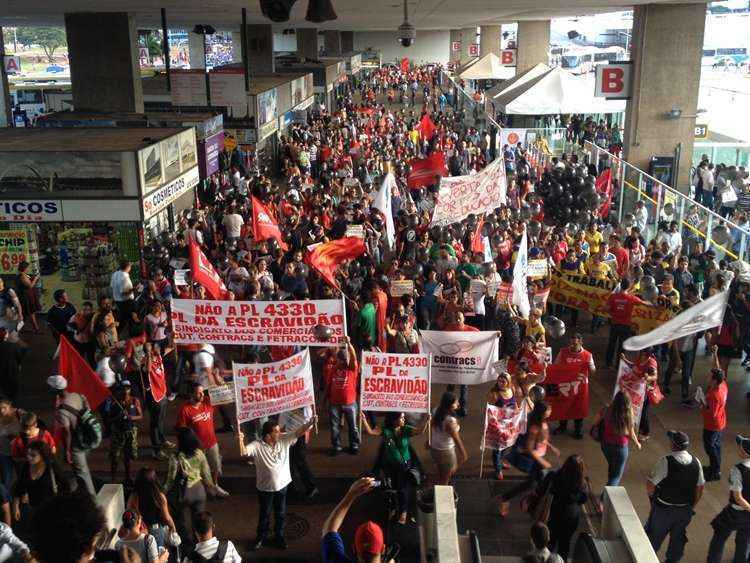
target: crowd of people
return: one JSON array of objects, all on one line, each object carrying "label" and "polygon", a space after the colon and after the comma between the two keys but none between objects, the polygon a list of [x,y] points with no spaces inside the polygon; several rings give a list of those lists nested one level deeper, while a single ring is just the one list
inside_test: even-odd
[{"label": "crowd of people", "polygon": [[[650,390],[638,419],[628,393],[620,392],[590,420],[574,419],[573,437],[583,439],[586,424],[599,441],[607,466],[606,485],[618,485],[624,473],[631,443],[638,450],[650,439],[649,412],[679,372],[682,405],[701,410],[707,467],[690,452],[690,437],[682,431],[669,431],[671,448],[648,476],[647,489],[653,503],[645,529],[656,550],[669,534],[668,561],[680,561],[687,539],[686,530],[706,483],[722,478],[721,436],[726,426],[727,374],[735,359],[750,364],[750,286],[741,265],[728,263],[682,234],[679,225],[636,208],[628,225],[600,215],[581,225],[540,221],[531,229],[529,203],[539,171],[523,146],[499,147],[445,103],[438,67],[390,68],[378,70],[330,111],[317,109],[281,138],[280,178],[263,175],[227,153],[222,174],[199,194],[195,208],[183,216],[177,233],[160,240],[165,251],[143,279],[131,279],[131,264],[124,259],[112,277],[111,296],[74,305],[61,289],[45,318],[61,349],[70,344],[94,369],[112,395],[92,412],[87,396],[70,391],[62,373],[46,380],[54,398],[54,419],[48,427],[33,413],[16,408],[22,356],[10,337],[25,317],[39,331],[29,275],[20,268],[16,289],[0,285],[0,386],[5,397],[0,402],[0,494],[6,505],[0,537],[11,549],[46,562],[109,560],[95,546],[104,521],[88,496],[96,491],[87,456],[96,446],[109,448],[110,482],[126,478],[127,506],[118,535],[119,557],[164,562],[181,549],[186,561],[240,561],[233,543],[213,536],[214,518],[206,509],[207,497],[225,498],[220,432],[238,432],[242,456],[255,467],[258,504],[257,534],[249,549],[285,548],[286,495],[292,491],[314,503],[318,490],[305,452],[319,415],[330,424],[330,456],[359,455],[363,432],[382,441],[371,476],[356,481],[326,521],[322,531],[324,561],[348,561],[339,529],[351,505],[383,479],[395,492],[393,524],[409,524],[417,489],[428,483],[448,484],[473,453],[462,436],[462,421],[488,404],[527,411],[526,427],[513,446],[491,452],[496,480],[513,468],[527,477],[499,498],[499,518],[507,515],[516,496],[551,495],[551,510],[535,522],[530,533],[533,561],[566,561],[586,502],[593,498],[586,461],[575,452],[558,465],[553,436],[568,432],[565,419],[550,427],[551,408],[541,387],[549,364],[575,364],[590,378],[600,365],[625,361]],[[212,405],[207,391],[229,380],[232,362],[263,363],[284,359],[301,350],[296,346],[252,346],[174,345],[170,325],[170,298],[206,299],[206,288],[190,279],[176,281],[171,261],[188,259],[190,244],[197,245],[222,279],[229,301],[273,301],[345,298],[348,334],[342,346],[316,348],[311,355],[319,398],[317,411],[307,408],[236,426],[231,405]],[[437,408],[429,415],[359,412],[359,353],[365,351],[411,354],[419,351],[419,330],[496,331],[501,358],[509,362],[485,397],[463,384],[438,394]],[[498,295],[498,287],[510,281],[523,233],[528,236],[528,257],[548,260],[550,268],[616,284],[608,302],[610,341],[605,359],[586,349],[577,308],[536,301],[527,317]],[[408,188],[411,160],[442,152],[451,175],[477,174],[497,156],[514,160],[508,171],[508,204],[444,227],[430,226],[439,191],[439,178]],[[622,352],[622,342],[634,334],[628,315],[635,303],[684,310],[725,289],[731,293],[722,326],[632,355]],[[712,522],[715,532],[707,560],[719,562],[727,537],[736,530],[735,562],[747,561],[750,543],[750,439],[736,437],[741,462],[729,469],[730,504]],[[343,238],[351,226],[360,226],[366,253],[338,267],[333,287],[304,257],[309,246]],[[386,561],[383,523],[368,521],[356,528],[354,551],[360,561]],[[252,198],[271,211],[282,235],[258,241],[253,237]],[[372,205],[385,173],[396,177],[391,197],[396,244],[389,245],[388,217]],[[693,369],[702,341],[713,365],[706,385],[694,384]],[[568,320],[568,342],[559,346],[545,321],[553,314]],[[131,473],[145,442],[138,434],[147,417],[152,464]],[[393,281],[414,280],[414,292],[392,297]],[[472,244],[480,218],[490,257]],[[415,443],[427,435],[431,462],[421,458]],[[601,125],[587,122],[571,129],[596,136]],[[434,130],[426,132],[418,103],[429,113]],[[531,292],[550,285],[549,275],[528,285]],[[168,410],[176,414],[175,429],[165,427]],[[593,316],[590,329],[594,333],[606,320]],[[562,160],[554,166],[577,168],[575,161]],[[559,349],[553,359],[545,352],[550,343]],[[617,144],[613,128],[605,143]],[[655,223],[657,237],[644,238]]]}]

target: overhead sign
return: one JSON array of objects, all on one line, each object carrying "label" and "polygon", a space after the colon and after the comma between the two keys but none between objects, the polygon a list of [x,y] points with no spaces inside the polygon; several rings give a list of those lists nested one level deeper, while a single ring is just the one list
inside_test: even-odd
[{"label": "overhead sign", "polygon": [[398,354],[378,353],[362,351],[361,410],[368,411],[402,412],[425,413],[430,411],[430,357],[423,354]]},{"label": "overhead sign", "polygon": [[0,201],[0,222],[47,222],[62,221],[63,217],[62,212],[62,202],[59,200],[52,200],[40,199],[38,200],[10,200]]},{"label": "overhead sign", "polygon": [[20,56],[12,55],[5,55],[4,58],[4,65],[6,74],[21,74],[21,61]]},{"label": "overhead sign", "polygon": [[194,167],[189,170],[171,182],[143,197],[143,205],[144,219],[148,219],[158,213],[182,195],[197,185],[200,179],[198,167]]},{"label": "overhead sign", "polygon": [[469,56],[474,57],[478,57],[480,52],[480,45],[477,43],[473,43],[468,45],[468,52]]},{"label": "overhead sign", "polygon": [[227,107],[233,118],[242,118],[248,116],[248,96],[245,90],[245,78],[243,69],[237,69],[230,68],[226,69],[212,69],[209,74],[209,87],[212,106]]},{"label": "overhead sign", "polygon": [[500,56],[500,61],[503,66],[516,66],[516,55],[517,51],[514,49],[506,49],[501,51]]},{"label": "overhead sign", "polygon": [[608,99],[616,99],[625,100],[631,98],[631,70],[632,66],[630,62],[618,62],[614,63],[600,64],[595,67],[595,97],[602,97]]},{"label": "overhead sign", "polygon": [[174,69],[170,70],[171,92],[171,100],[173,105],[178,106],[203,106],[207,105],[206,73],[204,69]]},{"label": "overhead sign", "polygon": [[22,262],[27,261],[28,255],[28,233],[25,229],[0,231],[0,275],[14,275],[18,273],[18,265]]},{"label": "overhead sign", "polygon": [[696,124],[694,131],[694,139],[706,139],[708,136],[708,125],[704,124]]},{"label": "overhead sign", "polygon": [[452,52],[456,52],[460,51],[461,47],[461,41],[452,41],[451,44],[451,50]]}]

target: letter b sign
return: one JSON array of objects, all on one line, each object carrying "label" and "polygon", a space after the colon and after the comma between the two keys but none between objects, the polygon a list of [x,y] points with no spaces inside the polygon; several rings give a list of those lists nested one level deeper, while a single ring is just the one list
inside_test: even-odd
[{"label": "letter b sign", "polygon": [[600,64],[596,68],[595,96],[610,99],[628,99],[632,96],[630,90],[631,86],[630,75],[631,67],[630,63],[618,62],[620,63]]}]

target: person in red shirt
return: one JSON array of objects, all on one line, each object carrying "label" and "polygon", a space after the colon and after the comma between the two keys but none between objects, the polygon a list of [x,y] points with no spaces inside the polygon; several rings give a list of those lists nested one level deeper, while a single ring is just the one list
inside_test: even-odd
[{"label": "person in red shirt", "polygon": [[610,295],[607,302],[610,315],[610,330],[605,362],[606,367],[612,367],[613,360],[618,357],[622,351],[622,345],[625,340],[634,334],[631,327],[631,315],[634,305],[639,304],[648,304],[636,296],[629,293],[630,283],[627,278],[623,278],[620,285],[621,291]]},{"label": "person in red shirt", "polygon": [[[586,385],[588,385],[588,379],[595,373],[596,369],[592,353],[584,349],[582,337],[581,333],[573,333],[570,338],[570,342],[569,346],[560,349],[554,363],[572,366],[576,366],[580,372],[586,375]],[[583,439],[583,418],[574,419],[574,439]],[[553,432],[555,435],[564,433],[567,429],[567,420],[560,420],[558,427]]]},{"label": "person in red shirt", "polygon": [[382,350],[387,350],[387,323],[388,301],[388,297],[387,293],[377,286],[373,288],[373,296],[375,299],[377,306],[376,312],[377,328],[377,346]]},{"label": "person in red shirt", "polygon": [[199,382],[192,382],[191,387],[191,394],[189,400],[180,408],[176,428],[185,427],[192,429],[198,438],[205,453],[216,486],[215,491],[217,496],[224,497],[229,496],[228,492],[218,486],[218,478],[222,471],[220,450],[214,427],[214,408],[211,404],[210,397]]},{"label": "person in red shirt", "polygon": [[723,431],[727,424],[726,409],[728,390],[725,374],[718,366],[717,346],[713,346],[712,350],[714,361],[714,367],[711,371],[705,396],[705,402],[701,406],[701,412],[703,419],[703,436],[704,448],[709,460],[709,466],[704,471],[705,481],[715,481],[721,479],[721,448]]},{"label": "person in red shirt", "polygon": [[[449,314],[448,322],[443,329],[445,331],[468,332],[479,332],[478,328],[465,324],[464,313],[457,311]],[[459,385],[459,409],[456,410],[456,415],[462,418],[467,416],[468,385]],[[450,383],[447,387],[447,391],[453,392],[456,386]]]},{"label": "person in red shirt", "polygon": [[629,269],[629,251],[622,246],[620,236],[614,234],[609,237],[609,251],[615,256],[617,263],[617,274],[621,279],[625,277]]},{"label": "person in red shirt", "polygon": [[20,435],[12,440],[11,445],[11,456],[13,460],[19,463],[25,461],[26,450],[29,443],[38,441],[46,443],[49,447],[52,454],[56,455],[56,446],[55,441],[51,433],[45,429],[39,428],[37,415],[31,412],[26,412],[20,417],[21,431]]},{"label": "person in red shirt", "polygon": [[355,455],[359,452],[360,438],[358,427],[357,396],[358,370],[359,369],[355,351],[348,336],[346,342],[346,348],[339,349],[336,353],[336,360],[334,365],[330,365],[324,370],[325,384],[325,396],[329,406],[329,412],[331,427],[332,456],[338,455],[342,450],[340,434],[342,415],[346,420],[349,428],[349,444],[348,453]]}]

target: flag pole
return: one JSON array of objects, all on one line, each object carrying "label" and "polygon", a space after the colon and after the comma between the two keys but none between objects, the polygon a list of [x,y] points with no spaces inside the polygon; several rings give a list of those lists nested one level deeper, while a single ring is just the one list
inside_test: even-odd
[{"label": "flag pole", "polygon": [[362,439],[362,415],[363,417],[361,398],[361,394],[363,386],[363,374],[361,369],[361,365],[362,356],[360,356],[360,364],[359,362],[360,370],[360,376],[359,380],[360,384],[360,390],[358,394],[358,414],[359,414],[357,422],[358,424],[358,435],[361,443]]},{"label": "flag pole", "polygon": [[485,442],[487,423],[487,409],[485,405],[485,413],[483,430],[481,450],[480,461],[479,478],[482,479],[483,473],[483,466],[485,451]]}]

